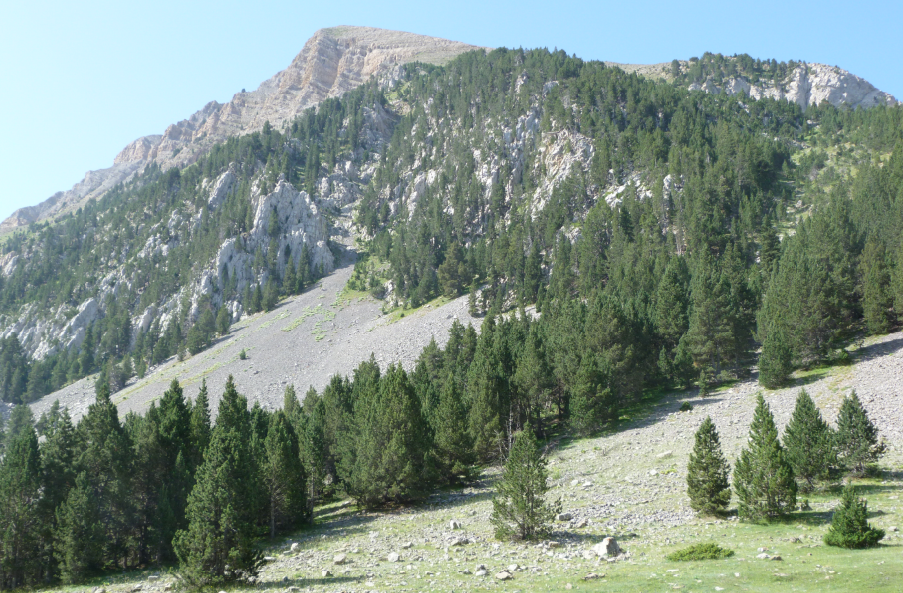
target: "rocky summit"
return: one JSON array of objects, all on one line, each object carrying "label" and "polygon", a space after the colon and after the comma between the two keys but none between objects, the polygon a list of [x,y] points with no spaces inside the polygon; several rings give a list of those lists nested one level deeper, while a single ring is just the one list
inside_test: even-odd
[{"label": "rocky summit", "polygon": [[0,224],[0,235],[27,225],[77,208],[90,198],[98,198],[115,185],[131,177],[150,163],[157,163],[165,168],[190,164],[214,145],[231,136],[259,131],[268,120],[272,126],[280,126],[326,98],[339,96],[361,84],[373,76],[389,74],[403,64],[411,62],[442,64],[461,53],[480,48],[468,44],[417,34],[367,27],[342,26],[317,30],[287,68],[265,81],[254,91],[236,93],[231,101],[221,104],[213,100],[186,119],[169,126],[163,134],[140,137],[128,145],[115,157],[112,167],[86,173],[85,178],[69,190],[58,192],[40,204],[20,209]]}]

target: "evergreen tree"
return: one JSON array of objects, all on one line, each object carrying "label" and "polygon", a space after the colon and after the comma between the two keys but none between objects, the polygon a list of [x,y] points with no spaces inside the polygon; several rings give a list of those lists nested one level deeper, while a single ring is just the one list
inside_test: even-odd
[{"label": "evergreen tree", "polygon": [[305,498],[306,490],[306,478],[299,454],[298,442],[295,433],[284,411],[280,410],[271,416],[265,444],[266,450],[266,458],[263,464],[263,478],[265,482],[268,496],[269,518],[269,530],[271,538],[275,537],[277,530],[282,531],[291,530],[304,520],[307,507]]},{"label": "evergreen tree", "polygon": [[866,500],[858,498],[855,493],[855,489],[852,484],[848,484],[844,487],[840,505],[835,509],[829,529],[823,538],[826,545],[851,549],[858,549],[876,546],[885,535],[883,530],[872,527],[867,521],[868,513]]},{"label": "evergreen tree", "polygon": [[13,408],[5,430],[4,441],[7,448],[23,434],[33,430],[34,420],[30,407],[26,404],[18,404]]},{"label": "evergreen tree", "polygon": [[187,510],[188,528],[177,533],[173,542],[183,576],[191,583],[201,585],[243,580],[256,576],[262,561],[261,554],[254,549],[253,542],[257,509],[258,472],[250,450],[251,428],[246,399],[239,395],[230,375],[219,408],[218,420],[202,465],[197,472],[196,483],[188,498]]},{"label": "evergreen tree", "polygon": [[[428,439],[419,404],[405,372],[400,366],[391,365],[375,386],[363,391],[355,403],[354,414],[357,424],[354,437],[354,464],[345,481],[346,490],[362,507],[373,508],[389,502],[403,502],[418,498],[424,494],[433,482],[432,470],[428,456]],[[359,380],[356,376],[355,389]]]},{"label": "evergreen tree", "polygon": [[841,462],[846,466],[848,470],[858,475],[863,475],[869,465],[875,463],[885,451],[886,447],[883,442],[879,442],[877,427],[871,422],[855,391],[852,391],[850,395],[845,397],[840,409],[837,420],[836,443]]},{"label": "evergreen tree", "polygon": [[861,255],[859,268],[860,276],[860,284],[859,291],[861,295],[863,314],[869,331],[874,334],[886,333],[890,328],[890,312],[893,305],[893,296],[891,292],[891,278],[887,265],[884,245],[874,237],[870,237]]},{"label": "evergreen tree", "polygon": [[711,417],[707,417],[695,434],[695,443],[689,459],[687,477],[688,493],[692,509],[701,514],[708,515],[722,514],[727,510],[731,497],[730,485],[728,480],[730,468],[722,452],[719,435]]},{"label": "evergreen tree", "polygon": [[5,590],[38,585],[44,573],[42,537],[47,525],[47,515],[42,507],[41,464],[37,436],[34,430],[30,427],[7,443],[7,450],[0,465],[0,588]]},{"label": "evergreen tree", "polygon": [[785,449],[785,457],[793,469],[796,477],[803,481],[807,490],[813,488],[815,481],[826,479],[831,469],[837,462],[837,454],[834,447],[834,436],[830,428],[823,419],[818,408],[805,390],[801,390],[798,395],[794,412],[784,432],[783,441]]},{"label": "evergreen tree", "polygon": [[82,581],[86,576],[103,568],[104,527],[99,513],[99,506],[94,499],[94,490],[89,481],[86,472],[80,472],[64,503],[56,511],[56,521],[57,527],[54,533],[54,553],[59,565],[60,575],[64,583],[73,584]]},{"label": "evergreen tree", "polygon": [[471,477],[475,460],[473,453],[473,445],[469,433],[466,429],[466,410],[455,382],[452,377],[447,377],[439,394],[439,402],[434,414],[433,427],[434,435],[433,439],[434,451],[441,476],[446,482],[454,484],[467,480]]},{"label": "evergreen tree", "polygon": [[219,335],[224,336],[228,334],[229,332],[232,320],[232,315],[226,306],[220,307],[216,317],[216,330]]},{"label": "evergreen tree", "polygon": [[770,408],[760,393],[750,429],[749,446],[742,451],[734,470],[734,487],[739,500],[739,516],[747,520],[757,520],[768,519],[784,515],[795,507],[797,488],[792,468],[786,460],[783,449],[778,439],[778,433]]},{"label": "evergreen tree", "polygon": [[786,382],[793,370],[791,349],[785,338],[783,330],[776,329],[768,333],[762,346],[762,350],[759,359],[759,383],[764,387],[771,389],[778,388]]},{"label": "evergreen tree", "polygon": [[206,383],[206,379],[202,379],[202,383],[198,394],[191,409],[190,418],[191,448],[189,458],[192,469],[192,473],[202,464],[205,452],[210,441],[211,427],[208,392]]},{"label": "evergreen tree", "polygon": [[[133,507],[130,495],[131,444],[119,420],[117,407],[110,401],[109,388],[102,382],[99,387],[95,403],[90,405],[86,414],[79,423],[77,430],[81,451],[76,460],[77,469],[85,474],[90,490],[86,503],[95,507],[87,513],[97,517],[97,527],[100,533],[101,565],[92,564],[93,568],[123,563],[128,553],[129,528],[132,518]],[[82,507],[70,505],[72,512],[82,512]],[[79,505],[83,493],[77,493]],[[92,550],[92,544],[85,543]],[[95,533],[93,525],[90,533]],[[70,498],[76,494],[70,493]]]},{"label": "evergreen tree", "polygon": [[527,427],[515,435],[502,477],[496,488],[496,493],[493,499],[493,509],[490,521],[494,528],[496,537],[500,539],[529,540],[543,536],[548,530],[550,524],[560,509],[560,502],[548,503],[544,498],[549,489],[546,462],[533,435],[531,428]]}]

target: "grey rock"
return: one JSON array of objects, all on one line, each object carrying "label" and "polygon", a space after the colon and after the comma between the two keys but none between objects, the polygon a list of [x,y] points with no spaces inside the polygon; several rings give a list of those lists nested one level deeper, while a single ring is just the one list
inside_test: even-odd
[{"label": "grey rock", "polygon": [[593,546],[592,550],[593,550],[599,558],[609,558],[616,557],[622,553],[622,550],[615,539],[612,537],[605,537],[603,541]]}]

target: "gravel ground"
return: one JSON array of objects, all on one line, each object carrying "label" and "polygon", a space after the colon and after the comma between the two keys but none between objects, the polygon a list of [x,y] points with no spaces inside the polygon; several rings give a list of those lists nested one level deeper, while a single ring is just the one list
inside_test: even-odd
[{"label": "gravel ground", "polygon": [[[903,488],[903,405],[903,333],[873,339],[854,353],[854,365],[798,374],[795,386],[764,393],[781,428],[790,418],[799,389],[805,387],[830,421],[834,421],[842,396],[855,388],[890,448],[882,461],[883,477],[869,482],[871,522],[889,531],[882,547],[844,574],[827,569],[841,558],[820,544],[830,512],[837,502],[837,493],[810,494],[814,516],[766,527],[696,516],[688,507],[685,480],[686,463],[697,427],[708,414],[714,418],[731,465],[745,443],[759,388],[754,379],[718,389],[704,399],[692,391],[667,395],[614,432],[595,437],[549,444],[550,499],[559,499],[569,517],[556,523],[548,539],[536,545],[495,541],[489,521],[493,486],[499,468],[485,469],[480,480],[463,489],[437,492],[420,505],[386,512],[359,512],[349,500],[318,509],[316,526],[268,545],[268,561],[254,590],[351,592],[376,591],[549,590],[576,589],[590,591],[611,588],[618,591],[664,590],[663,578],[672,590],[790,590],[780,579],[807,579],[814,569],[820,584],[836,578],[849,580],[830,591],[861,591],[855,583],[867,578],[903,579],[903,568],[897,561],[903,538],[892,526],[903,526],[899,496]],[[258,350],[249,361],[293,382],[321,371],[324,382],[333,367],[346,373],[362,352],[384,341],[383,361],[414,356],[421,346],[397,340],[406,322],[445,328],[458,302],[385,327],[376,303],[364,302],[336,311],[336,327],[357,329],[374,345],[348,353],[345,349],[357,334],[311,344],[317,357],[310,370],[294,367],[295,357],[284,359],[276,347],[265,364]],[[686,567],[690,572],[678,574],[679,566],[664,561],[664,555],[676,548],[711,539],[730,546],[738,555],[706,576],[702,567]],[[162,591],[176,579],[173,575],[127,574],[105,582],[109,593],[132,592],[139,583],[145,592]],[[294,316],[316,300],[317,291],[289,302],[272,316],[257,317],[231,337],[276,333],[272,340],[285,339],[282,332],[261,332],[259,328],[287,308],[294,312],[275,328],[288,327]],[[261,379],[255,393],[252,370],[236,364],[239,387],[247,393],[272,394],[268,402],[279,402],[282,379]],[[626,554],[615,559],[600,558],[592,548],[606,536],[615,536]],[[785,557],[781,565],[755,558],[762,550]],[[775,582],[767,588],[749,588],[763,574]],[[684,400],[694,405],[691,412],[678,412]],[[228,348],[248,347],[252,336]],[[510,574],[511,584],[497,577],[503,570]],[[335,275],[334,284],[339,284],[347,269]],[[388,342],[381,332],[389,331],[396,341]],[[635,589],[639,582],[650,584],[648,589]],[[429,340],[429,332],[413,334]]]},{"label": "gravel ground", "polygon": [[[134,380],[112,397],[123,415],[129,411],[142,412],[164,392],[173,378],[180,380],[187,397],[195,398],[202,379],[206,378],[214,415],[227,378],[231,374],[240,393],[270,409],[281,407],[285,385],[294,384],[300,398],[311,385],[320,391],[334,374],[347,375],[373,353],[382,368],[399,361],[408,371],[432,337],[442,346],[447,341],[449,329],[456,319],[465,325],[472,322],[478,329],[481,320],[469,317],[466,295],[439,307],[425,306],[397,320],[397,315],[384,315],[381,310],[382,303],[363,293],[342,293],[353,269],[354,253],[348,252],[339,268],[303,294],[286,299],[273,311],[252,316],[233,325],[230,333],[207,350],[181,362],[172,359],[155,368],[142,380]],[[80,418],[95,399],[94,378],[90,376],[31,404],[36,418],[56,400],[68,407],[74,419]],[[245,361],[238,359],[243,348],[248,353]]]}]

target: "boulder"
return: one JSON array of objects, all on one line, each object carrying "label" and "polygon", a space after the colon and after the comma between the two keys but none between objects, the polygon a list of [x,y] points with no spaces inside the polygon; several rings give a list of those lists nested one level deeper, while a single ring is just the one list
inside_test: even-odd
[{"label": "boulder", "polygon": [[566,522],[571,520],[572,518],[572,514],[567,512],[563,512],[565,513],[560,513],[556,515],[556,520],[560,522]]},{"label": "boulder", "polygon": [[346,554],[342,553],[335,555],[333,559],[333,564],[336,565],[342,565],[346,563],[347,562],[347,558]]},{"label": "boulder", "polygon": [[390,562],[394,563],[399,561],[401,556],[397,553],[393,552],[389,553],[387,557],[387,561]]},{"label": "boulder", "polygon": [[595,545],[592,549],[598,557],[615,557],[621,554],[622,551],[614,537],[605,537],[603,541]]},{"label": "boulder", "polygon": [[505,571],[501,571],[495,575],[495,578],[502,581],[511,580],[512,576],[509,572]]}]

